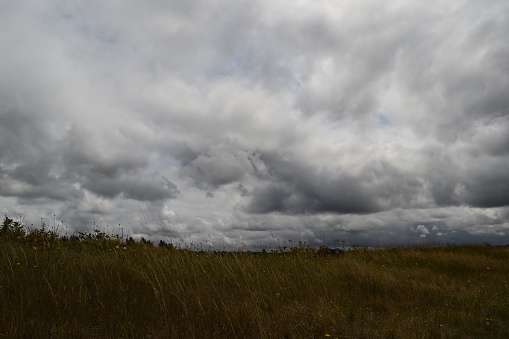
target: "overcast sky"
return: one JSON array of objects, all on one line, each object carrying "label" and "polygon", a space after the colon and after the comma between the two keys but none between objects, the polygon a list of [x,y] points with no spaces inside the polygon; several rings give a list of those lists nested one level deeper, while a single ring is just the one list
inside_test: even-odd
[{"label": "overcast sky", "polygon": [[69,233],[98,226],[109,231],[120,228],[133,236],[218,246],[261,246],[296,241],[374,245],[402,244],[420,242],[509,244],[509,2],[502,0],[468,1],[291,0],[57,1],[0,1],[0,209],[10,217],[22,216],[27,224],[63,224]]}]

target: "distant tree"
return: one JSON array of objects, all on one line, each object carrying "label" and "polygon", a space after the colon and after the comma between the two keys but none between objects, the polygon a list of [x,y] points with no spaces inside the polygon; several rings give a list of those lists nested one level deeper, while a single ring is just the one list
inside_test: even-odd
[{"label": "distant tree", "polygon": [[163,240],[160,240],[158,246],[158,247],[162,248],[173,249],[174,247],[172,243],[168,243]]},{"label": "distant tree", "polygon": [[144,245],[149,247],[153,247],[153,245],[152,241],[148,240],[143,237],[140,240],[140,242]]},{"label": "distant tree", "polygon": [[2,226],[0,230],[0,235],[4,237],[14,238],[18,239],[24,237],[26,233],[24,228],[21,224],[20,222],[16,221],[5,216],[5,218],[2,224]]},{"label": "distant tree", "polygon": [[321,246],[316,250],[315,254],[319,256],[323,256],[338,255],[346,253],[342,250],[337,248],[330,248],[326,246]]}]

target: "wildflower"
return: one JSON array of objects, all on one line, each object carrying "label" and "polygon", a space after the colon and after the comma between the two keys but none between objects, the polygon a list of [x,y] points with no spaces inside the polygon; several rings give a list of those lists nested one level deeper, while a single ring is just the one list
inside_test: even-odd
[{"label": "wildflower", "polygon": [[325,334],[325,337],[330,337],[332,335],[328,334]]},{"label": "wildflower", "polygon": [[18,262],[15,264],[18,266],[22,265]]}]

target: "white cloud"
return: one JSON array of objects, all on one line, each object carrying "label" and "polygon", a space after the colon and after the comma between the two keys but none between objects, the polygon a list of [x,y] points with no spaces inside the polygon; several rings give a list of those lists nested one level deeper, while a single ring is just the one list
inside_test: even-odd
[{"label": "white cloud", "polygon": [[427,230],[426,226],[422,225],[418,225],[416,228],[416,231],[421,233],[421,237],[423,235],[429,235],[430,233],[428,229]]}]

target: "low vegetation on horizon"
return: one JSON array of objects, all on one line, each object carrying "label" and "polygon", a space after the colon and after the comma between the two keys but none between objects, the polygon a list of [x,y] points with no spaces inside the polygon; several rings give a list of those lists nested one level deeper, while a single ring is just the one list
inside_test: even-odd
[{"label": "low vegetation on horizon", "polygon": [[509,247],[476,245],[395,247],[372,250],[354,248],[344,253],[313,249],[303,246],[271,252],[199,252],[176,248],[164,242],[157,248],[147,241],[139,242],[110,236],[98,231],[65,238],[45,229],[29,231],[20,223],[6,217],[0,229],[0,337],[9,338],[509,338]]}]

